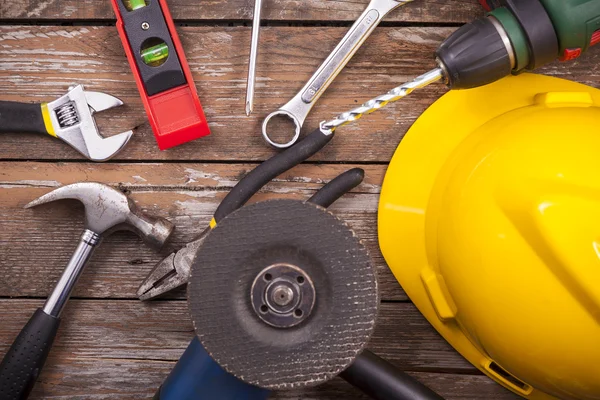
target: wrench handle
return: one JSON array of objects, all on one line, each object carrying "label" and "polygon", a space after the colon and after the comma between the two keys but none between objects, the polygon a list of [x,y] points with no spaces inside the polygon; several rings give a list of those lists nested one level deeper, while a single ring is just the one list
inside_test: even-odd
[{"label": "wrench handle", "polygon": [[27,103],[4,101],[0,101],[0,133],[39,133],[46,134],[48,133],[44,122],[41,105],[34,103]]},{"label": "wrench handle", "polygon": [[54,340],[60,323],[60,319],[47,314],[39,307],[19,334],[0,363],[0,400],[18,400],[27,399],[34,385],[45,362]]}]

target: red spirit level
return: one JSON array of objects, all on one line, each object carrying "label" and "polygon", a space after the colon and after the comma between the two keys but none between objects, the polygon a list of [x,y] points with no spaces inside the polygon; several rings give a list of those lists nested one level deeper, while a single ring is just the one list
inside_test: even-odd
[{"label": "red spirit level", "polygon": [[148,117],[160,149],[164,150],[210,134],[209,128],[205,118],[185,55],[165,0],[111,0],[117,19],[117,28],[138,87]]}]

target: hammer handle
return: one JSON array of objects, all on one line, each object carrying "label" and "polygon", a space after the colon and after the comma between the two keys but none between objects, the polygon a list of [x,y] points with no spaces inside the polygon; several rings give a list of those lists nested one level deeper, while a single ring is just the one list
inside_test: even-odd
[{"label": "hammer handle", "polygon": [[25,103],[4,101],[0,101],[0,133],[40,133],[44,134],[48,133],[45,126],[42,111],[41,105],[33,103]]},{"label": "hammer handle", "polygon": [[18,400],[27,399],[45,362],[57,332],[60,323],[60,319],[47,314],[39,307],[21,331],[4,357],[0,365],[0,400]]}]

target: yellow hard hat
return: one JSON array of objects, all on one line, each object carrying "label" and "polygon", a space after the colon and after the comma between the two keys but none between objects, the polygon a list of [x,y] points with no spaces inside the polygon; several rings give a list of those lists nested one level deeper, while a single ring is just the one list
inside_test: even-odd
[{"label": "yellow hard hat", "polygon": [[528,399],[600,400],[600,90],[560,79],[524,73],[481,88],[447,93],[419,118],[397,149],[384,180],[378,215],[379,243],[386,261],[408,295],[426,318],[451,345],[475,366],[500,384]]}]

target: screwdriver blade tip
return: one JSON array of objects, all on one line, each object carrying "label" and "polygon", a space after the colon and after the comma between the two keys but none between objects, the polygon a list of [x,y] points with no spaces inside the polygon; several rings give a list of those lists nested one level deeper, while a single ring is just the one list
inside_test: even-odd
[{"label": "screwdriver blade tip", "polygon": [[246,113],[247,117],[248,115],[249,117],[253,110],[253,107],[251,103],[250,102],[246,102]]}]

